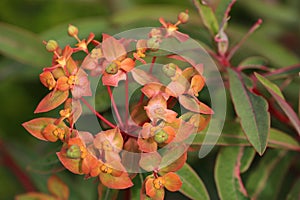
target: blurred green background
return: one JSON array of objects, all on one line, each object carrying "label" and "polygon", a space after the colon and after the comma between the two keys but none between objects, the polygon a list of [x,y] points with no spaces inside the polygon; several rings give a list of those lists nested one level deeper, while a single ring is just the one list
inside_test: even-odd
[{"label": "blurred green background", "polygon": [[[190,15],[190,23],[181,26],[181,31],[189,34],[195,39],[208,46],[213,46],[207,30],[202,25],[199,17],[191,1],[187,0],[69,0],[0,0],[0,91],[1,95],[0,112],[0,199],[13,199],[14,195],[26,192],[12,168],[8,166],[8,155],[19,168],[27,174],[36,187],[42,191],[46,192],[46,180],[51,174],[56,173],[66,181],[70,186],[72,194],[70,199],[96,199],[96,184],[91,180],[84,181],[82,176],[71,176],[68,172],[64,171],[57,161],[54,153],[59,149],[59,144],[48,143],[39,141],[26,132],[21,123],[42,115],[33,115],[34,110],[38,103],[48,91],[40,84],[38,76],[43,67],[51,65],[51,54],[47,53],[42,42],[43,40],[56,39],[62,46],[68,43],[75,44],[74,39],[68,37],[66,31],[69,23],[78,26],[81,38],[85,37],[93,31],[98,39],[104,33],[114,34],[133,28],[152,26],[160,26],[157,19],[161,16],[168,20],[175,22],[178,12],[189,9]],[[266,58],[268,66],[276,68],[293,65],[300,62],[300,0],[240,0],[233,6],[228,32],[232,44],[236,43],[259,17],[263,19],[263,24],[259,30],[249,38],[246,43],[233,58],[233,64],[237,64],[248,56],[262,56]],[[213,178],[213,164],[215,156],[213,151],[209,156],[201,160],[196,157],[190,158],[195,169],[204,180],[212,199],[217,199]],[[285,90],[285,95],[292,105],[296,108],[299,86],[299,80]],[[206,1],[213,5],[217,5],[221,0]],[[172,194],[167,194],[168,199],[172,199]]]}]

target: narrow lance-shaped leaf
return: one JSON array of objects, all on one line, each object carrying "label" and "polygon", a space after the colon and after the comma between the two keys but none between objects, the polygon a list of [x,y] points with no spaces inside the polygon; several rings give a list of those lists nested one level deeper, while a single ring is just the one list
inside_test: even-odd
[{"label": "narrow lance-shaped leaf", "polygon": [[195,6],[196,7],[198,12],[202,19],[203,23],[213,36],[215,36],[219,31],[219,25],[216,17],[212,9],[212,8],[207,5],[205,5],[199,2],[199,0],[193,0],[193,2]]},{"label": "narrow lance-shaped leaf", "polygon": [[263,57],[257,56],[253,56],[255,57],[249,57],[244,60],[240,63],[239,63],[238,67],[240,70],[251,69],[258,69],[267,71],[271,70],[269,68],[265,66],[267,62],[267,60]]},{"label": "narrow lance-shaped leaf", "polygon": [[64,102],[65,102],[69,95],[69,91],[61,91],[57,90],[51,92],[42,99],[38,105],[35,111],[33,112],[36,113],[47,112],[54,109],[60,105]]},{"label": "narrow lance-shaped leaf", "polygon": [[286,199],[289,200],[296,200],[300,199],[300,178],[298,178],[289,192]]},{"label": "narrow lance-shaped leaf", "polygon": [[0,23],[0,52],[7,56],[16,60],[22,63],[31,65],[40,66],[46,65],[52,54],[47,55],[47,52],[44,47],[42,43],[38,38],[38,36],[33,33],[21,28],[4,23]]},{"label": "narrow lance-shaped leaf", "polygon": [[257,167],[252,169],[251,173],[247,179],[245,185],[251,199],[256,199],[260,200],[269,199],[276,199],[280,191],[284,179],[291,162],[293,158],[287,151],[281,150],[269,150],[261,159]]},{"label": "narrow lance-shaped leaf", "polygon": [[[231,130],[224,129],[217,142],[216,145],[223,146],[250,146],[250,144],[247,139],[240,126],[236,124],[232,125],[231,126],[230,124]],[[269,132],[268,147],[274,148],[285,149],[289,150],[300,151],[300,146],[298,142],[288,134],[283,132],[276,129],[271,128]],[[197,134],[195,135],[193,134],[190,136],[194,138],[192,145],[202,145],[204,142],[205,134]],[[211,144],[209,143],[204,143],[207,144]]]},{"label": "narrow lance-shaped leaf", "polygon": [[215,179],[217,187],[218,192],[220,199],[248,199],[248,194],[244,187],[240,174],[241,159],[243,155],[243,147],[223,147],[217,157],[215,167]]},{"label": "narrow lance-shaped leaf", "polygon": [[36,118],[31,120],[27,122],[24,122],[22,125],[30,134],[37,138],[41,140],[43,140],[47,141],[47,139],[43,136],[42,132],[45,127],[49,124],[53,124],[57,119],[53,118],[47,118],[41,117],[43,118]]},{"label": "narrow lance-shaped leaf", "polygon": [[285,113],[298,133],[300,136],[300,121],[297,115],[291,107],[285,100],[283,95],[277,85],[276,85],[267,79],[260,75],[256,73],[254,74],[263,85],[270,93],[282,109]]},{"label": "narrow lance-shaped leaf", "polygon": [[268,135],[270,126],[270,117],[268,111],[268,105],[266,101],[263,97],[258,96],[249,91],[243,83],[240,74],[228,68],[229,77],[230,91],[235,109],[236,112],[241,121],[242,127],[249,141],[260,155],[262,155],[266,148],[267,144]]},{"label": "narrow lance-shaped leaf", "polygon": [[209,196],[204,184],[200,178],[194,170],[186,163],[183,166],[180,170],[176,172],[179,175],[182,182],[182,185],[180,190],[179,191],[186,196],[192,199],[199,199],[204,200],[209,199]]},{"label": "narrow lance-shaped leaf", "polygon": [[67,185],[63,182],[56,176],[51,176],[48,180],[48,188],[49,192],[53,194],[55,196],[62,200],[67,200],[69,197],[69,189]]}]

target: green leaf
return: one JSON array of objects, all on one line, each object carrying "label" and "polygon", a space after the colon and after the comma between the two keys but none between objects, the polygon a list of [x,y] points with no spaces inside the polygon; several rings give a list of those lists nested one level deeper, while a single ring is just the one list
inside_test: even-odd
[{"label": "green leaf", "polygon": [[268,105],[265,99],[252,93],[246,88],[241,79],[240,75],[236,72],[228,68],[229,77],[230,91],[234,106],[237,114],[241,121],[242,127],[249,141],[260,155],[262,155],[266,148],[269,129],[270,127],[270,117],[268,111]]},{"label": "green leaf", "polygon": [[290,149],[298,151],[300,151],[300,146],[298,142],[288,134],[276,129],[271,128],[268,142],[268,146],[273,148]]},{"label": "green leaf", "polygon": [[214,36],[218,34],[219,30],[219,25],[216,17],[211,7],[208,6],[198,2],[200,1],[198,0],[193,0],[194,4],[196,7],[199,14],[200,15],[203,22],[203,23],[210,32],[212,36]]},{"label": "green leaf", "polygon": [[51,92],[42,99],[38,105],[34,112],[35,113],[47,112],[56,108],[64,102],[65,102],[69,95],[69,90],[63,91],[56,90]]},{"label": "green leaf", "polygon": [[39,39],[39,37],[33,33],[15,26],[3,23],[0,23],[0,52],[7,56],[20,62],[26,64],[36,66],[44,66],[51,61],[51,55],[46,51],[44,46],[42,43],[42,39]]},{"label": "green leaf", "polygon": [[263,84],[263,86],[269,90],[272,90],[274,92],[283,99],[284,99],[284,97],[281,91],[278,86],[273,83],[259,74],[255,72],[254,73],[256,77],[259,81],[259,82]]},{"label": "green leaf", "polygon": [[215,179],[219,196],[220,196],[220,199],[248,199],[247,194],[242,182],[240,175],[240,164],[241,158],[243,154],[243,147],[223,147],[220,151],[217,157],[215,167]]},{"label": "green leaf", "polygon": [[278,87],[270,81],[262,76],[256,73],[254,74],[263,85],[270,93],[282,109],[293,125],[300,136],[300,121],[297,115],[291,107],[285,100],[283,95]]},{"label": "green leaf", "polygon": [[286,174],[292,159],[292,156],[285,151],[281,150],[268,150],[264,156],[260,159],[259,163],[256,168],[252,169],[246,182],[246,187],[250,197],[253,199],[261,200],[270,199],[276,199],[280,191],[281,185]]},{"label": "green leaf", "polygon": [[180,191],[181,193],[185,195],[189,198],[194,199],[202,199],[200,200],[210,199],[207,191],[202,181],[195,171],[186,163],[187,164],[184,164],[182,168],[176,172],[179,175],[182,182],[183,183],[181,188]]},{"label": "green leaf", "polygon": [[62,200],[67,200],[69,197],[69,189],[67,185],[60,179],[56,176],[51,176],[48,180],[48,189],[50,193]]},{"label": "green leaf", "polygon": [[[225,126],[222,133],[219,138],[216,144],[216,145],[221,146],[250,146],[250,144],[247,139],[239,123],[225,123]],[[276,129],[271,128],[269,132],[269,137],[267,146],[273,148],[285,149],[289,150],[300,151],[300,146],[298,142],[288,134],[283,132]],[[198,134],[193,134],[190,136],[195,138],[194,139],[192,144],[195,145],[212,145],[209,143],[204,143],[204,139],[207,135],[200,133]],[[210,132],[211,137],[215,137],[218,135],[214,136],[212,132],[211,134]]]},{"label": "green leaf", "polygon": [[223,22],[224,16],[227,17],[225,16],[226,12],[227,8],[228,8],[233,0],[221,0],[223,1],[219,1],[218,5],[215,12],[216,17],[219,24],[221,24]]},{"label": "green leaf", "polygon": [[240,173],[242,173],[246,172],[249,168],[254,158],[256,153],[254,149],[249,147],[245,147],[243,153],[241,160]]},{"label": "green leaf", "polygon": [[130,188],[131,194],[130,198],[132,199],[130,200],[140,200],[140,191],[142,187],[142,185],[144,181],[143,175],[142,173],[138,173],[134,179],[132,180],[134,184],[134,186]]},{"label": "green leaf", "polygon": [[289,192],[286,199],[289,200],[299,200],[300,196],[300,178],[298,178],[296,182],[295,182],[293,186]]},{"label": "green leaf", "polygon": [[268,71],[270,69],[264,66],[267,64],[267,60],[263,57],[257,56],[251,56],[253,57],[249,57],[245,59],[241,62],[239,63],[238,67],[240,70],[251,69],[259,69]]}]

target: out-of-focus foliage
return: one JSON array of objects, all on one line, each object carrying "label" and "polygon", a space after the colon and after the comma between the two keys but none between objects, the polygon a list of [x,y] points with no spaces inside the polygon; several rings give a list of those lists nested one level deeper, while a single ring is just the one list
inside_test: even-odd
[{"label": "out-of-focus foliage", "polygon": [[[38,76],[42,68],[50,65],[51,60],[44,47],[42,40],[56,39],[62,46],[68,43],[76,42],[66,34],[67,24],[75,24],[80,30],[80,35],[86,36],[93,31],[99,39],[103,32],[113,34],[132,28],[148,26],[160,26],[157,20],[161,16],[168,20],[174,18],[179,12],[189,8],[190,22],[182,27],[181,31],[188,34],[205,46],[214,48],[214,44],[211,39],[191,1],[175,0],[114,0],[110,1],[102,0],[53,0],[49,1],[37,0],[0,0],[0,84],[1,99],[0,108],[0,140],[4,147],[0,149],[0,193],[1,199],[11,199],[17,194],[26,192],[10,165],[5,155],[9,154],[15,163],[25,172],[40,191],[47,194],[47,180],[51,174],[58,172],[58,176],[70,187],[70,199],[97,199],[97,185],[91,180],[84,180],[79,176],[75,176],[65,171],[60,172],[62,168],[54,155],[57,150],[57,146],[39,142],[24,130],[21,126],[23,122],[33,118],[33,111],[38,103],[47,92],[39,82]],[[282,68],[300,63],[300,28],[299,24],[300,12],[300,0],[255,0],[251,1],[238,1],[233,7],[227,31],[232,44],[237,43],[245,34],[251,25],[259,18],[263,18],[263,25],[245,43],[234,56],[232,62],[236,66],[250,56],[262,56],[266,62],[266,66],[273,68]],[[251,195],[255,194],[258,199],[265,199],[269,197],[275,199],[284,199],[287,195],[291,199],[297,199],[297,189],[300,183],[294,177],[299,176],[300,168],[299,161],[299,155],[292,151],[271,150],[267,148],[264,158],[257,156],[247,172],[241,172],[246,181],[245,186]],[[191,153],[189,162],[204,182],[211,199],[218,199],[217,187],[214,182],[214,173],[220,177],[222,172],[222,160],[226,159],[232,149],[224,149],[217,156],[218,146],[208,156],[200,160],[195,153]],[[295,111],[299,110],[299,77],[293,77],[292,82],[288,83],[273,77],[275,83],[284,87],[283,94],[285,98]],[[292,133],[290,127],[276,119],[272,119],[272,126],[295,137]],[[244,138],[236,141],[221,137],[218,145],[227,146],[237,142],[243,142]],[[279,148],[295,144],[288,137],[285,143],[268,145]],[[187,199],[179,193],[171,194],[167,193],[167,199]],[[235,118],[232,106],[229,102],[227,116],[228,120]],[[205,0],[213,7],[226,0]],[[271,137],[278,137],[284,137],[279,133],[273,133]],[[261,191],[257,185],[262,186],[266,190]],[[236,191],[237,187],[228,189]],[[216,170],[213,167],[217,160]],[[231,170],[230,166],[224,166]]]}]

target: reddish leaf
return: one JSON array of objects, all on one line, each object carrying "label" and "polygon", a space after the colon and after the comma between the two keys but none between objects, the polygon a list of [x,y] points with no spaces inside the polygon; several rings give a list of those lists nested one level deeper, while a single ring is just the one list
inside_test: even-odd
[{"label": "reddish leaf", "polygon": [[43,200],[57,200],[57,198],[53,197],[53,196],[41,193],[35,192],[30,192],[25,194],[19,195],[18,194],[15,198],[15,200],[36,200],[34,199]]},{"label": "reddish leaf", "polygon": [[176,96],[176,94],[174,93],[168,88],[162,84],[157,82],[153,82],[148,84],[147,84],[140,90],[149,98],[151,98],[159,94],[160,94],[166,99],[168,99],[170,95],[171,96]]},{"label": "reddish leaf", "polygon": [[31,120],[22,124],[23,127],[31,134],[35,137],[41,140],[43,140],[47,141],[47,140],[42,134],[43,129],[49,124],[53,124],[57,119],[53,118],[38,118]]},{"label": "reddish leaf", "polygon": [[133,184],[130,178],[129,178],[127,173],[122,173],[122,175],[117,177],[114,176],[110,174],[106,173],[100,173],[99,177],[100,177],[101,182],[106,186],[113,189],[125,189],[130,187],[134,185]]},{"label": "reddish leaf", "polygon": [[158,169],[158,167],[161,161],[161,157],[158,152],[153,152],[149,153],[143,153],[141,156],[141,158],[139,164],[141,167],[147,171],[155,171],[153,170]]},{"label": "reddish leaf", "polygon": [[182,106],[187,109],[194,112],[205,114],[212,114],[214,113],[212,109],[205,104],[201,102],[197,99],[191,96],[187,95],[180,95],[179,97],[179,101]]},{"label": "reddish leaf", "polygon": [[54,109],[60,105],[64,102],[65,102],[69,95],[69,91],[61,91],[57,90],[51,92],[43,98],[39,104],[34,112],[35,113],[37,113],[46,112]]},{"label": "reddish leaf", "polygon": [[81,163],[81,159],[80,158],[76,159],[72,159],[67,157],[66,155],[66,151],[64,150],[61,151],[63,152],[57,152],[57,155],[60,161],[64,166],[67,169],[73,173],[78,174],[82,174],[80,167]]},{"label": "reddish leaf", "polygon": [[165,186],[168,190],[173,192],[177,191],[181,188],[182,184],[182,181],[181,181],[179,176],[173,172],[168,172],[170,173],[165,174],[163,177],[165,181]]},{"label": "reddish leaf", "polygon": [[135,68],[131,70],[132,75],[134,80],[141,85],[144,85],[148,83],[155,82],[160,82],[157,78],[146,72],[140,69]]},{"label": "reddish leaf", "polygon": [[118,73],[114,74],[115,75],[108,74],[104,74],[102,77],[102,81],[103,85],[112,86],[117,87],[119,82],[119,81],[124,80],[126,80],[126,74],[121,70],[119,70]]},{"label": "reddish leaf", "polygon": [[[187,157],[187,152],[186,152],[176,160],[169,165],[159,170],[159,174],[161,174],[162,175],[167,173],[168,172],[175,172],[182,168],[186,161]],[[163,156],[162,163],[163,163],[165,159],[165,158],[169,158],[166,156],[164,158]]]},{"label": "reddish leaf", "polygon": [[145,180],[145,184],[146,194],[150,197],[152,198],[155,197],[157,189],[154,187],[154,182],[153,184],[154,178],[151,177]]},{"label": "reddish leaf", "polygon": [[137,142],[139,146],[139,150],[146,152],[155,152],[157,149],[157,143],[153,140],[155,139],[151,138],[144,139],[140,137],[141,138],[138,138]]},{"label": "reddish leaf", "polygon": [[56,176],[51,176],[48,180],[48,189],[50,193],[62,200],[67,200],[69,197],[69,190],[68,186],[64,183]]},{"label": "reddish leaf", "polygon": [[103,39],[104,37],[102,44],[102,49],[104,57],[109,61],[113,61],[122,56],[126,55],[126,51],[124,46],[121,43],[121,42],[112,37],[105,34],[103,34]]}]

